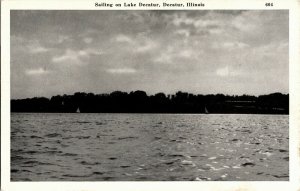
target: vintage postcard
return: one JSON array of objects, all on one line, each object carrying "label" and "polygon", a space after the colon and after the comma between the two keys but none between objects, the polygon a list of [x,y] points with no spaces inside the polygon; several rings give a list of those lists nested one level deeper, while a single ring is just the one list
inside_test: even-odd
[{"label": "vintage postcard", "polygon": [[183,1],[176,0],[168,1],[155,0],[151,1],[125,0],[107,1],[2,1],[1,19],[1,188],[6,191],[25,190],[213,190],[299,190],[299,116],[299,71],[300,5],[299,1]]}]

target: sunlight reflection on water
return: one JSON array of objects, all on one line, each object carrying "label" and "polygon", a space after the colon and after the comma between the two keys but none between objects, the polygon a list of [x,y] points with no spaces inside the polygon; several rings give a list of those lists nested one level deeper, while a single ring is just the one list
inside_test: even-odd
[{"label": "sunlight reflection on water", "polygon": [[288,116],[278,115],[215,115],[169,114],[60,114],[24,113],[12,113],[11,118],[11,181],[18,181],[82,181],[86,180],[91,181],[128,180],[132,181],[195,180],[289,180],[288,172],[289,155],[288,144],[289,140],[288,133]]}]

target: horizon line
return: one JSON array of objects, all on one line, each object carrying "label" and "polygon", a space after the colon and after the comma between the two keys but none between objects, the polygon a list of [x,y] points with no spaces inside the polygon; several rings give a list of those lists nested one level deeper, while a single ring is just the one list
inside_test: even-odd
[{"label": "horizon line", "polygon": [[289,91],[288,93],[278,92],[280,91],[275,91],[271,93],[259,94],[260,95],[246,94],[247,93],[241,94],[233,94],[215,93],[204,94],[198,93],[192,93],[185,91],[179,90],[174,93],[170,93],[158,92],[152,94],[148,94],[146,91],[142,90],[123,91],[119,90],[117,90],[113,91],[104,93],[97,93],[80,91],[76,91],[73,93],[65,94],[67,93],[62,94],[58,94],[50,96],[51,97],[46,96],[37,96],[22,98],[10,98],[10,100],[19,100],[23,99],[42,98],[46,98],[50,99],[52,97],[57,96],[62,96],[66,95],[68,96],[73,95],[77,93],[81,93],[99,95],[109,95],[113,93],[114,92],[120,92],[129,94],[132,92],[140,91],[145,92],[147,96],[153,96],[157,94],[162,93],[166,95],[166,96],[171,95],[176,95],[177,92],[186,93],[194,95],[201,95],[205,96],[210,95],[216,95],[220,94],[226,96],[252,96],[257,97],[265,95],[269,95],[279,93],[285,95],[289,95]]}]

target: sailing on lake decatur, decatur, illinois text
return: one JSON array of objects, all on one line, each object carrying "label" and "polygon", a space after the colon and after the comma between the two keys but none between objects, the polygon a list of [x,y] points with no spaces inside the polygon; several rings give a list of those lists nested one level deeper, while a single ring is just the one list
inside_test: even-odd
[{"label": "sailing on lake decatur, decatur, illinois text", "polygon": [[126,8],[135,7],[153,7],[157,8],[162,7],[169,7],[173,8],[180,7],[204,7],[205,5],[205,4],[201,2],[199,3],[193,3],[189,2],[184,4],[180,3],[140,3],[134,3],[130,2],[121,4],[119,3],[115,4],[102,2],[96,2],[95,5],[95,7],[128,7]]}]

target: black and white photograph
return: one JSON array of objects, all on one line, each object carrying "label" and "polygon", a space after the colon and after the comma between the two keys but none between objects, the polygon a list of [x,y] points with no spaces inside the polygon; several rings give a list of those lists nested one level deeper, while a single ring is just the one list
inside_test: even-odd
[{"label": "black and white photograph", "polygon": [[43,2],[23,1],[1,1],[1,189],[10,191],[29,190],[73,191],[120,190],[128,191],[173,190],[233,191],[296,190],[300,189],[300,154],[299,112],[300,102],[296,100],[300,93],[299,65],[300,35],[300,4],[293,0],[283,3],[279,1],[246,1],[242,4],[236,1],[226,2],[216,0],[210,1],[146,1],[132,0]]},{"label": "black and white photograph", "polygon": [[11,181],[289,181],[289,10],[10,10],[10,90],[11,172]]}]

